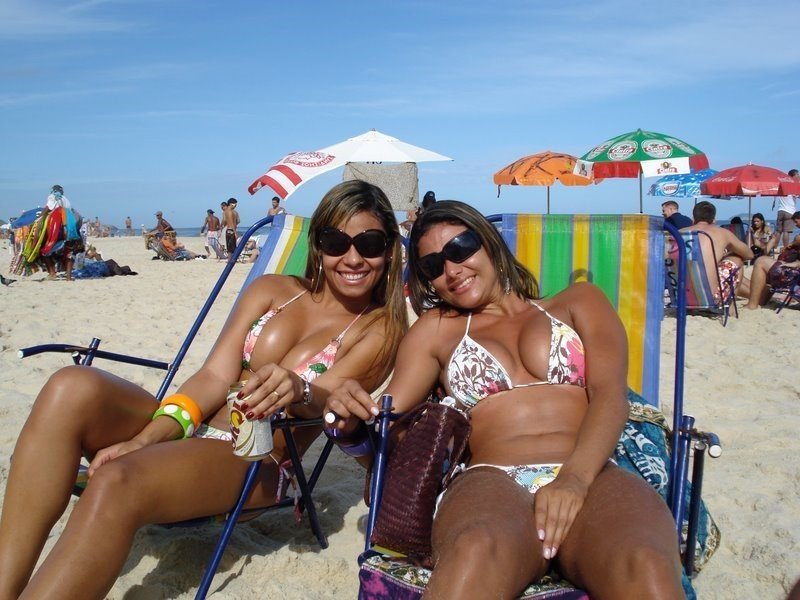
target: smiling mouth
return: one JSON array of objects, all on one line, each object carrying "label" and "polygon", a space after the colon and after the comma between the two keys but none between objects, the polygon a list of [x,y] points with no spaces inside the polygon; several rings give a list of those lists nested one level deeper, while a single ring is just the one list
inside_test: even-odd
[{"label": "smiling mouth", "polygon": [[350,272],[338,272],[339,275],[348,282],[357,282],[362,280],[368,276],[368,272],[360,272],[356,273]]},{"label": "smiling mouth", "polygon": [[459,292],[465,289],[472,283],[475,278],[474,276],[470,276],[451,288],[453,292]]}]

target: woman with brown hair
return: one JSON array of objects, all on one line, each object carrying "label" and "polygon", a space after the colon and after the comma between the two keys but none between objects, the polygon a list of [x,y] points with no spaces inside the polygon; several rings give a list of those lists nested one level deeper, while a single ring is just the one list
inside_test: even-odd
[{"label": "woman with brown hair", "polygon": [[[402,342],[387,393],[392,395],[397,412],[407,411],[425,400],[430,390],[441,384],[449,396],[443,400],[470,415],[469,457],[439,499],[432,534],[434,568],[425,596],[431,598],[512,598],[554,566],[565,578],[588,591],[592,598],[682,598],[681,569],[675,525],[664,501],[645,481],[617,467],[611,457],[629,413],[626,397],[627,347],[625,331],[614,309],[599,288],[587,283],[577,283],[551,298],[538,299],[535,278],[515,259],[492,224],[468,204],[442,200],[424,212],[412,228],[409,253],[409,286],[413,308],[421,315]],[[336,424],[344,437],[378,410],[358,382],[346,382],[328,398],[327,409],[340,416]]]},{"label": "woman with brown hair", "polygon": [[[374,390],[391,371],[395,352],[408,323],[401,288],[400,238],[394,212],[381,189],[361,181],[347,181],[327,192],[311,219],[306,278],[266,275],[256,280],[243,292],[204,365],[158,406],[152,395],[134,384],[93,367],[70,366],[53,374],[40,393],[17,443],[7,484],[0,526],[0,598],[104,598],[122,568],[137,529],[146,524],[174,522],[227,512],[236,501],[249,463],[233,455],[225,399],[231,382],[246,381],[242,391],[247,420],[267,418],[281,410],[298,417],[319,417],[329,393],[347,379],[354,379],[366,390]],[[282,434],[275,432],[274,446],[246,506],[267,507],[286,491],[279,488],[281,465],[288,457]],[[48,534],[66,508],[82,453],[91,457],[88,485],[72,511],[62,535],[34,575],[30,578]],[[304,452],[321,431],[306,427],[295,434],[300,452]]]}]

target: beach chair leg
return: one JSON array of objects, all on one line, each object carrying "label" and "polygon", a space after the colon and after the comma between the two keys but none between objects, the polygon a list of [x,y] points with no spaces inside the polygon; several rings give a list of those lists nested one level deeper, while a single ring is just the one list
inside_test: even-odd
[{"label": "beach chair leg", "polygon": [[311,528],[321,548],[325,550],[328,546],[328,541],[321,527],[309,485],[305,475],[297,448],[292,434],[290,430],[286,429],[284,431],[286,444],[289,452],[298,486],[304,503],[304,507],[307,509]]},{"label": "beach chair leg", "polygon": [[[320,475],[334,446],[333,440],[328,439],[316,463],[311,475],[308,480],[308,487],[310,492],[313,493],[315,486]],[[299,509],[301,513],[305,510],[305,499],[303,496],[299,502]]]},{"label": "beach chair leg", "polygon": [[688,578],[694,577],[694,553],[698,530],[699,521],[704,464],[706,449],[706,444],[702,442],[694,444],[694,452],[692,476],[692,489],[690,499],[687,534],[686,547],[684,555],[684,570]]},{"label": "beach chair leg", "polygon": [[215,574],[230,538],[239,516],[244,506],[245,502],[257,479],[259,469],[261,465],[261,461],[254,461],[249,467],[246,476],[242,491],[234,508],[228,516],[224,527],[202,580],[195,597],[196,600],[201,600],[205,599]]}]

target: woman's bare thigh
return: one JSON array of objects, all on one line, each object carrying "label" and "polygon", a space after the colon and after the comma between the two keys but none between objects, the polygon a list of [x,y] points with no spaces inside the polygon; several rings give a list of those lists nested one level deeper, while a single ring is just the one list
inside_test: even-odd
[{"label": "woman's bare thigh", "polygon": [[558,568],[571,582],[590,589],[592,583],[606,579],[620,561],[620,557],[650,549],[665,557],[665,570],[674,569],[679,577],[680,561],[675,524],[665,502],[649,484],[639,477],[610,463],[593,482],[586,499],[558,553]]},{"label": "woman's bare thigh", "polygon": [[536,534],[533,513],[533,496],[505,473],[498,469],[484,467],[468,471],[458,476],[453,480],[444,497],[434,522],[432,540],[435,559],[439,559],[458,545],[458,541],[464,533],[479,528],[481,535],[487,535],[496,549],[496,554],[479,557],[486,569],[508,573],[505,577],[518,578],[522,587],[535,578],[544,574],[547,564],[542,555],[542,546]]},{"label": "woman's bare thigh", "polygon": [[[240,493],[250,463],[234,456],[230,444],[220,440],[192,438],[183,440],[158,443],[117,458],[98,469],[94,477],[103,482],[106,494],[123,496],[136,514],[140,524],[173,522],[227,512],[232,508]],[[268,506],[274,503],[278,479],[276,465],[267,458],[262,465],[257,483],[247,502],[246,507]],[[91,479],[86,491],[91,493],[92,483]]]}]

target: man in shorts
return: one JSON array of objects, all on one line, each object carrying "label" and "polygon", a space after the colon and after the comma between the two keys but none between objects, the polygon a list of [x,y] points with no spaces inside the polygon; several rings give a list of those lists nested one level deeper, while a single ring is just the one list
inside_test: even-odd
[{"label": "man in shorts", "polygon": [[[212,209],[207,209],[207,216],[201,228],[200,233],[206,232],[207,248],[213,249],[217,259],[225,259],[225,254],[219,244],[219,232],[221,225],[219,218],[216,217]],[[210,255],[210,250],[208,250]]]},{"label": "man in shorts", "polygon": [[[752,250],[731,231],[715,224],[716,214],[716,207],[708,201],[701,201],[696,204],[693,210],[694,224],[681,231],[700,231],[708,235],[699,235],[700,248],[707,272],[707,278],[712,287],[716,289],[714,296],[717,301],[727,296],[729,292],[730,279],[732,275],[736,292],[742,279],[744,260],[751,260],[754,256]],[[716,265],[712,257],[717,257]]]},{"label": "man in shorts", "polygon": [[[778,196],[773,202],[773,209],[777,209],[776,233],[778,238],[781,242],[783,247],[789,246],[791,235],[794,230],[794,223],[792,216],[796,211],[796,196]],[[797,169],[791,169],[787,174],[796,181],[800,181],[800,175]]]},{"label": "man in shorts", "polygon": [[225,231],[225,238],[226,248],[230,259],[236,249],[237,241],[237,235],[236,231],[240,221],[239,215],[236,209],[238,202],[235,198],[229,198],[227,210],[223,219],[223,223]]}]

